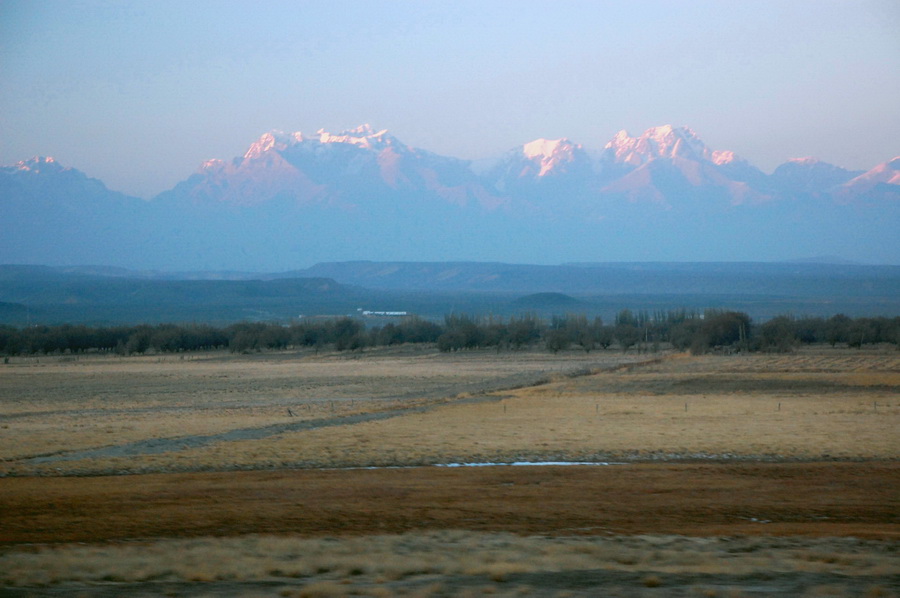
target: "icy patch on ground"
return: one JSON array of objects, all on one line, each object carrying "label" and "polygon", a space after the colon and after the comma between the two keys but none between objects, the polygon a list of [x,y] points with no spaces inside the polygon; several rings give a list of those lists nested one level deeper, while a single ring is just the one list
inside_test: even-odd
[{"label": "icy patch on ground", "polygon": [[541,461],[537,462],[527,461],[520,461],[516,462],[487,462],[465,463],[456,463],[436,464],[437,467],[488,467],[511,466],[598,466],[623,465],[626,463],[606,462],[559,461]]}]

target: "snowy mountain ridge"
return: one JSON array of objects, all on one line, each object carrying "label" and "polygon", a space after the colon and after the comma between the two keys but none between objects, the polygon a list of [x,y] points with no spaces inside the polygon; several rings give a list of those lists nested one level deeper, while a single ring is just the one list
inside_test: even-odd
[{"label": "snowy mountain ridge", "polygon": [[211,269],[290,269],[301,263],[342,260],[487,260],[534,263],[618,260],[786,260],[808,255],[840,255],[860,262],[900,264],[900,156],[865,171],[852,171],[811,158],[792,158],[767,175],[731,151],[711,149],[689,127],[655,126],[634,137],[621,130],[595,154],[568,138],[539,138],[512,149],[486,167],[406,145],[387,131],[366,125],[334,133],[321,129],[314,133],[269,131],[251,143],[240,157],[208,160],[186,179],[148,201],[110,191],[102,182],[44,156],[0,168],[0,263],[95,264],[129,267]]}]

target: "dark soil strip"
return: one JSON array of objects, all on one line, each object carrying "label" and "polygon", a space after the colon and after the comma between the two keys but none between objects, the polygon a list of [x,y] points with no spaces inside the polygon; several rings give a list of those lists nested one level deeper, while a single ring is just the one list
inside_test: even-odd
[{"label": "dark soil strip", "polygon": [[897,541],[900,537],[900,462],[844,463],[706,464],[637,464],[627,467],[583,467],[425,468],[370,470],[295,470],[135,475],[131,476],[0,478],[0,544],[39,542],[97,542],[159,537],[233,536],[248,534],[302,534],[306,536],[362,535],[448,529],[529,534],[677,534],[701,536],[849,536]]}]

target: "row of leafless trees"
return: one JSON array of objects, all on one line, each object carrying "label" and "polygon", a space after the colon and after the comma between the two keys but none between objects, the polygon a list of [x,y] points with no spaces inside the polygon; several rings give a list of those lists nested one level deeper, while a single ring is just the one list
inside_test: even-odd
[{"label": "row of leafless trees", "polygon": [[288,325],[277,323],[240,323],[222,327],[200,324],[174,324],[98,327],[80,325],[34,326],[23,328],[0,326],[0,355],[106,352],[123,354],[164,353],[224,349],[241,353],[302,347],[331,348],[341,351],[408,343],[434,343],[442,352],[484,348],[514,350],[542,346],[553,353],[574,348],[587,352],[606,349],[654,351],[664,346],[700,353],[716,350],[765,351],[789,351],[803,343],[825,343],[855,347],[878,343],[900,344],[900,317],[848,317],[840,314],[829,318],[780,316],[756,325],[746,313],[728,310],[635,312],[625,309],[608,324],[598,317],[592,319],[578,313],[544,319],[530,313],[506,318],[457,314],[447,316],[439,323],[412,316],[379,326],[367,326],[364,320],[349,317],[310,319]]}]

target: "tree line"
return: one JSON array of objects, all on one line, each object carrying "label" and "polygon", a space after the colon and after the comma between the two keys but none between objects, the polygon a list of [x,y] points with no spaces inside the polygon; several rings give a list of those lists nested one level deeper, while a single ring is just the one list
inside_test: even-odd
[{"label": "tree line", "polygon": [[350,317],[311,319],[286,325],[277,323],[237,323],[222,328],[204,324],[171,324],[100,327],[67,324],[24,327],[0,326],[0,355],[19,355],[106,352],[121,354],[169,353],[224,349],[239,353],[307,347],[343,351],[408,343],[434,343],[441,352],[488,348],[500,351],[542,347],[552,352],[576,349],[588,352],[595,350],[656,351],[665,346],[698,354],[714,351],[754,351],[787,352],[802,344],[822,343],[860,347],[867,344],[890,343],[900,346],[900,317],[851,317],[841,314],[827,318],[779,316],[757,325],[746,313],[728,310],[633,312],[625,308],[609,323],[580,314],[570,314],[546,319],[530,314],[502,318],[461,314],[447,315],[440,324],[414,316],[378,326],[367,326],[363,320]]}]

